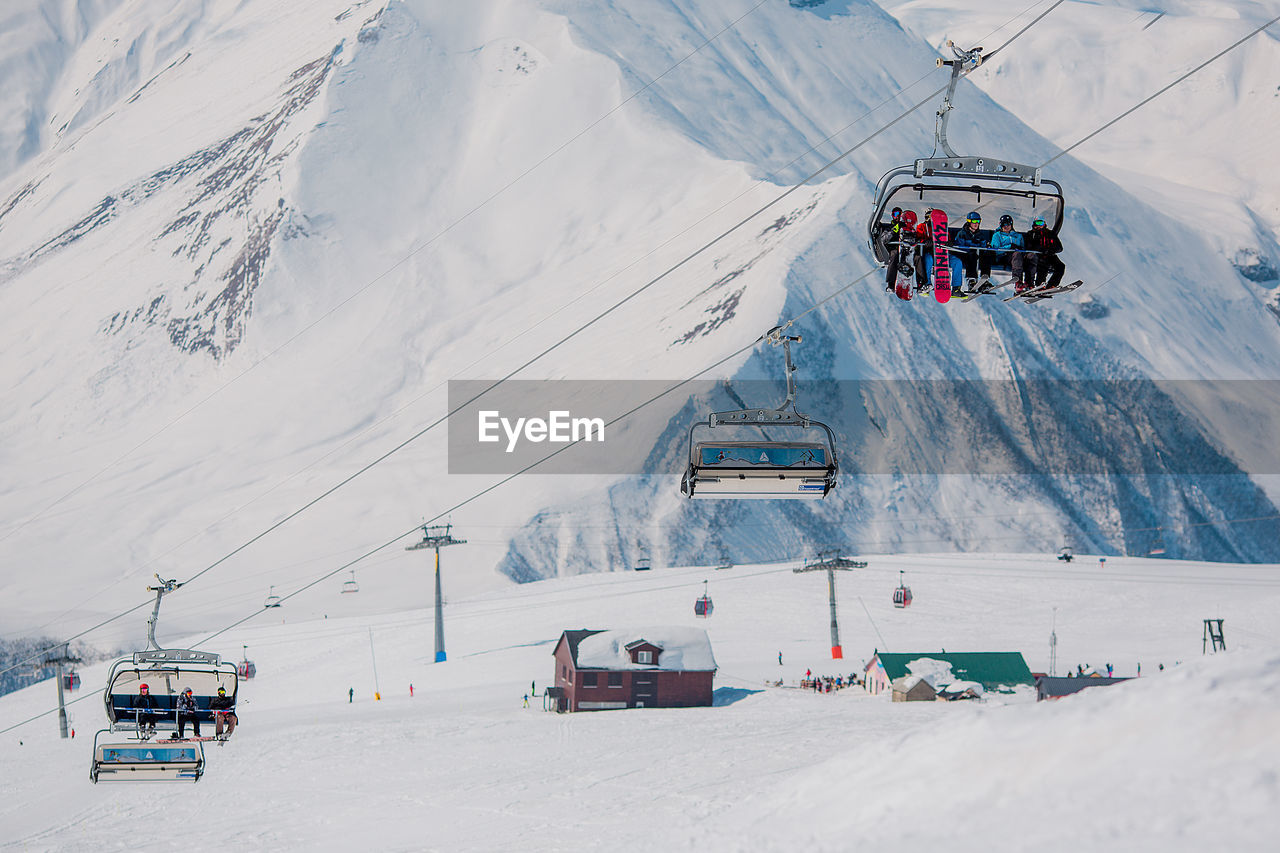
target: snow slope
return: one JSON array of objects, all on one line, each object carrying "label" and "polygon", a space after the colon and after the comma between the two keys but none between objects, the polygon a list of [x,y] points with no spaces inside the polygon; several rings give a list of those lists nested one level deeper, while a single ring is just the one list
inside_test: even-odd
[{"label": "snow slope", "polygon": [[[844,662],[830,661],[826,579],[793,573],[794,562],[723,570],[689,568],[544,581],[452,601],[446,612],[447,663],[431,664],[433,627],[429,610],[307,620],[287,608],[222,635],[209,646],[237,660],[246,642],[259,676],[242,684],[241,724],[230,743],[208,749],[208,771],[197,786],[89,784],[90,736],[103,715],[95,695],[71,707],[76,739],[60,741],[52,715],[0,736],[0,850],[88,850],[128,839],[134,849],[351,849],[503,850],[587,849],[848,850],[852,839],[894,851],[941,845],[969,852],[1034,842],[1053,850],[1265,850],[1280,825],[1280,794],[1273,771],[1280,756],[1280,663],[1273,615],[1280,600],[1276,566],[1188,563],[1086,556],[1069,565],[1038,554],[871,556],[869,567],[837,578]],[[564,628],[664,625],[706,628],[718,667],[714,708],[553,714],[522,706],[522,695],[551,683],[553,645]],[[1049,630],[1058,634],[1058,672],[1082,662],[1129,677],[1141,662],[1142,679],[1048,703],[995,695],[984,704],[894,703],[856,689],[821,695],[794,688],[806,669],[830,676],[859,668],[876,647],[899,651],[1021,650],[1033,670],[1048,669]],[[0,728],[49,708],[54,689],[49,682],[0,698]],[[1201,618],[1223,617],[1230,653],[1200,658]],[[916,596],[911,609],[895,610],[889,600],[902,568]],[[692,605],[707,579],[716,607],[711,620],[695,619]],[[101,664],[82,671],[87,695],[106,674]],[[178,830],[139,832],[160,813]],[[327,594],[334,608],[349,602],[334,589]]]}]

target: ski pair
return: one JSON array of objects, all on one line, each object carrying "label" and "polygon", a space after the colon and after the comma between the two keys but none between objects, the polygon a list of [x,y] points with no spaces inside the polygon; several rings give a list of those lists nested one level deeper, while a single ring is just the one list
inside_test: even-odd
[{"label": "ski pair", "polygon": [[1015,299],[1024,299],[1030,302],[1051,298],[1056,295],[1072,291],[1083,285],[1083,280],[1076,280],[1070,283],[1051,287],[1045,285],[1031,288],[1002,299],[1006,302]]}]

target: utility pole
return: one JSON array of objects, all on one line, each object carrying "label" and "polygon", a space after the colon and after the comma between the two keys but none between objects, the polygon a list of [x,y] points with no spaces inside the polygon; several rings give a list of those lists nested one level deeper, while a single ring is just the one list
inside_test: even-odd
[{"label": "utility pole", "polygon": [[58,655],[44,658],[42,666],[55,666],[56,672],[58,707],[58,718],[61,738],[65,739],[69,738],[67,715],[65,709],[64,672],[63,668],[64,664],[76,664],[82,662],[80,658],[70,655],[68,645],[64,643]]},{"label": "utility pole", "polygon": [[1053,611],[1053,625],[1051,629],[1050,644],[1050,664],[1049,675],[1056,678],[1056,651],[1057,647],[1056,626],[1056,612],[1058,608],[1054,606]]},{"label": "utility pole", "polygon": [[848,570],[864,568],[868,565],[866,561],[851,560],[834,553],[820,553],[818,559],[792,570],[796,573],[824,570],[828,573],[832,659],[842,659],[843,655],[839,637],[834,574],[835,570]]},{"label": "utility pole", "polygon": [[455,545],[465,544],[466,540],[454,538],[450,533],[451,524],[439,526],[423,526],[424,539],[420,542],[406,547],[406,550],[434,549],[435,553],[435,662],[444,662],[446,658],[443,625],[443,605],[440,560],[440,548]]}]

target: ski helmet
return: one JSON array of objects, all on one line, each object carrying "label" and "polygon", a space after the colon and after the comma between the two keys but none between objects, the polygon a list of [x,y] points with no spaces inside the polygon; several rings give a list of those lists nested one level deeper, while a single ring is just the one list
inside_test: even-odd
[{"label": "ski helmet", "polygon": [[902,213],[902,209],[899,207],[894,207],[891,212],[891,217],[894,219],[898,219]]},{"label": "ski helmet", "polygon": [[1014,225],[1012,216],[1009,214],[1005,214],[1000,217],[999,223],[1001,227]]},{"label": "ski helmet", "polygon": [[145,690],[149,690],[149,686],[145,683],[142,683],[139,685],[139,689],[145,691]]},{"label": "ski helmet", "polygon": [[970,222],[981,223],[981,218],[980,214],[976,211],[972,211],[967,214],[966,220]]},{"label": "ski helmet", "polygon": [[904,225],[910,227],[914,227],[917,222],[917,217],[914,211],[907,210],[902,213],[901,219]]},{"label": "ski helmet", "polygon": [[1033,228],[1043,228],[1046,224],[1044,218],[1036,218],[1033,222]]}]

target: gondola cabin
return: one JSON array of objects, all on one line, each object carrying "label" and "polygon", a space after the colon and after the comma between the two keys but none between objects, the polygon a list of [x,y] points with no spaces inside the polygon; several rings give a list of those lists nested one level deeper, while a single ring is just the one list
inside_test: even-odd
[{"label": "gondola cabin", "polygon": [[254,662],[246,659],[238,663],[237,671],[240,678],[247,679],[253,679],[256,675],[256,666]]},{"label": "gondola cabin", "polygon": [[703,618],[708,618],[712,615],[714,608],[712,600],[709,596],[706,589],[707,581],[704,581],[704,594],[696,600],[694,609],[696,617]]},{"label": "gondola cabin", "polygon": [[80,688],[81,684],[81,679],[78,673],[71,671],[63,675],[63,686],[66,691],[74,691]]},{"label": "gondola cabin", "polygon": [[903,580],[903,573],[900,571],[900,585],[894,590],[892,599],[895,607],[900,608],[905,608],[911,605],[913,598],[911,590]]}]

